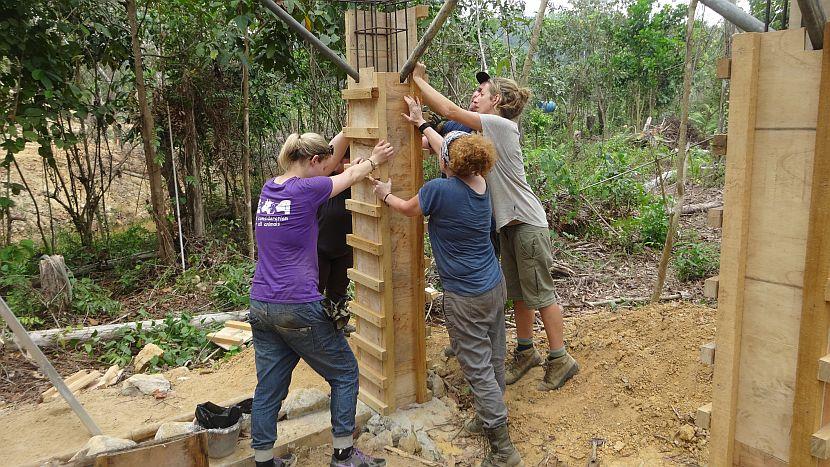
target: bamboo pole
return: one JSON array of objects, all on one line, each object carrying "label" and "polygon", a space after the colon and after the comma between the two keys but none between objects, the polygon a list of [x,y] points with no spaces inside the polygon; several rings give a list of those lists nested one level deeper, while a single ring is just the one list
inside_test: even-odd
[{"label": "bamboo pole", "polygon": [[676,168],[677,177],[675,203],[659,265],[657,280],[651,298],[653,303],[659,301],[664,286],[666,273],[683,207],[686,160],[687,130],[688,126],[690,94],[694,72],[693,53],[693,35],[697,0],[691,0],[688,8],[686,32],[685,64],[684,69],[683,92],[681,102],[681,116],[679,129]]}]

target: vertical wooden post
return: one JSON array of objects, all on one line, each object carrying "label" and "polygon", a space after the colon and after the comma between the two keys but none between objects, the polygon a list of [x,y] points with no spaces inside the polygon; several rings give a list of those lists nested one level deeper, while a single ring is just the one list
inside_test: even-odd
[{"label": "vertical wooden post", "polygon": [[[355,297],[349,307],[355,316],[357,330],[351,337],[360,368],[360,397],[368,405],[382,414],[389,414],[399,406],[427,400],[426,377],[424,296],[423,220],[421,216],[410,218],[393,212],[374,195],[371,184],[366,181],[354,185],[346,207],[353,212],[353,233],[347,240],[354,250],[354,265],[348,275],[355,283]],[[378,168],[373,176],[382,180],[391,179],[394,194],[404,198],[414,197],[423,183],[422,153],[419,138],[413,126],[400,117],[408,109],[402,97],[416,94],[417,88],[411,83],[401,83],[397,67],[403,65],[408,51],[413,50],[417,42],[416,11],[412,7],[407,14],[375,15],[378,24],[372,24],[373,16],[352,10],[346,12],[346,56],[352,66],[361,65],[359,82],[350,79],[342,97],[347,100],[348,115],[344,133],[351,138],[351,158],[368,158],[377,139],[384,139],[396,148],[396,156],[392,161]],[[406,29],[408,34],[398,33],[398,40],[354,34],[356,29],[365,32],[376,26]],[[366,67],[376,62],[383,72]]]},{"label": "vertical wooden post", "polygon": [[711,422],[712,429],[710,455],[710,463],[715,466],[732,466],[734,451],[735,419],[738,392],[742,322],[748,241],[749,219],[751,203],[751,171],[754,147],[756,106],[760,48],[760,35],[755,33],[736,36],[733,43],[732,84],[730,107],[729,141],[724,198],[724,204],[730,206],[729,216],[724,218],[717,319],[718,326],[716,335],[717,351],[714,374],[713,403],[712,412],[718,414]]},{"label": "vertical wooden post", "polygon": [[[804,273],[802,310],[800,328],[793,414],[793,422],[789,457],[790,465],[815,465],[815,460],[811,455],[811,435],[830,422],[827,385],[818,379],[819,360],[827,353],[830,328],[830,303],[826,301],[825,290],[830,273],[830,227],[827,222],[830,217],[830,22],[825,27],[819,92],[818,115],[816,134],[815,155],[813,159],[809,222],[808,227]],[[818,465],[829,465],[824,461]]]}]

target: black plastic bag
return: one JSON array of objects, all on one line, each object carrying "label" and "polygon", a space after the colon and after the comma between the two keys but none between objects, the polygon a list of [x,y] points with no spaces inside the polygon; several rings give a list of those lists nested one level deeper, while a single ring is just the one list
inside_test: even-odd
[{"label": "black plastic bag", "polygon": [[253,399],[252,398],[248,398],[235,405],[240,408],[242,413],[245,414],[251,414],[252,408],[252,403]]},{"label": "black plastic bag", "polygon": [[195,413],[198,425],[207,429],[221,429],[228,428],[236,424],[239,420],[243,410],[237,405],[228,408],[219,406],[211,402],[202,403],[197,405]]}]

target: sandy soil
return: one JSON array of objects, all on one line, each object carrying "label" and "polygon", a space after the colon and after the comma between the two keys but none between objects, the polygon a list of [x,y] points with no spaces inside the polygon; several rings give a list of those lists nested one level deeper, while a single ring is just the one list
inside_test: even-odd
[{"label": "sandy soil", "polygon": [[[535,389],[543,371],[535,368],[522,380],[507,389],[512,436],[528,465],[585,464],[589,458],[591,437],[606,441],[599,451],[603,465],[682,465],[706,463],[708,434],[698,429],[692,441],[682,441],[676,436],[682,425],[694,425],[691,416],[697,408],[711,400],[712,369],[698,362],[698,346],[714,339],[714,309],[686,303],[666,303],[627,310],[606,310],[565,319],[568,343],[583,368],[573,381],[557,392],[541,392]],[[80,400],[106,433],[120,433],[191,410],[197,403],[209,400],[218,402],[251,392],[256,384],[251,349],[202,374],[195,370],[184,380],[173,379],[174,394],[159,402],[151,397],[124,397],[115,388],[82,392]],[[87,439],[86,431],[63,401],[45,403],[9,405],[0,409],[0,420],[8,429],[0,432],[0,465],[21,465],[81,447]],[[428,353],[434,369],[445,376],[451,396],[464,411],[455,424],[430,433],[454,465],[472,465],[486,454],[484,439],[457,434],[462,422],[472,416],[470,399],[456,360],[443,358],[441,349],[449,343],[445,330],[435,326],[428,340]],[[324,381],[303,364],[295,371],[292,387],[326,386]],[[324,465],[330,454],[328,446],[299,452],[302,465]],[[410,461],[383,453],[390,459],[390,466],[414,465]]]},{"label": "sandy soil", "polygon": [[[113,143],[112,148],[116,165],[127,159],[120,167],[104,200],[111,228],[119,228],[150,217],[144,207],[149,201],[149,188],[144,175],[144,156],[140,148],[133,149],[125,148],[124,153]],[[40,213],[44,231],[49,232],[49,204],[45,195],[46,191],[43,172],[43,159],[38,153],[38,145],[30,142],[23,151],[14,156],[35,196]],[[17,241],[24,238],[41,239],[37,230],[35,206],[30,195],[24,191],[12,198],[16,205],[11,210],[12,216],[23,219],[13,222],[12,239]],[[69,216],[63,208],[55,202],[51,202],[51,208],[55,229],[72,229]],[[56,164],[63,174],[67,174],[66,161],[62,154],[56,153]],[[11,182],[21,184],[21,179],[14,167],[11,172]],[[54,187],[49,181],[49,190],[54,192]]]}]

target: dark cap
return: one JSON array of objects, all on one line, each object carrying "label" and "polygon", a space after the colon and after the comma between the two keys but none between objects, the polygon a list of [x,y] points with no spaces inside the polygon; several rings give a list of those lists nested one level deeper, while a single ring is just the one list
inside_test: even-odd
[{"label": "dark cap", "polygon": [[485,71],[480,71],[476,73],[476,78],[479,84],[482,84],[490,80],[490,75]]}]

